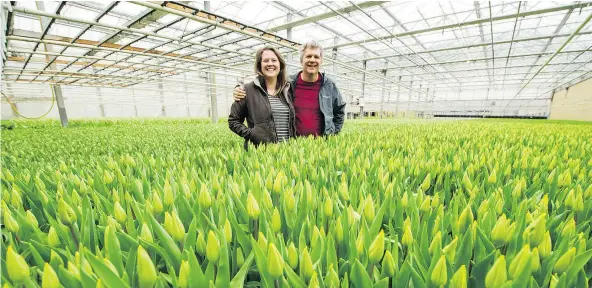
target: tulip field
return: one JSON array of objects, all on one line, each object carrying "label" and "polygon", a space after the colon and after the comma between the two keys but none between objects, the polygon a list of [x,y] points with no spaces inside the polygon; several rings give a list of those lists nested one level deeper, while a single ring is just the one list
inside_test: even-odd
[{"label": "tulip field", "polygon": [[230,132],[226,123],[213,124],[200,120],[149,120],[73,121],[66,130],[53,121],[36,122],[14,121],[15,129],[2,131],[1,206],[2,222],[1,287],[454,287],[591,287],[592,272],[592,124],[533,120],[347,120],[342,134],[325,138],[301,138],[245,151],[240,138]]}]

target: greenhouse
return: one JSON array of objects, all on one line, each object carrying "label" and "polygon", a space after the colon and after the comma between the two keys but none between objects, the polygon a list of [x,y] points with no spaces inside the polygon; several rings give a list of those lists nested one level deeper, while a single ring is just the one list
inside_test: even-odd
[{"label": "greenhouse", "polygon": [[0,13],[1,36],[1,207],[0,286],[5,287],[592,287],[592,23],[592,1],[335,1],[2,1]]}]

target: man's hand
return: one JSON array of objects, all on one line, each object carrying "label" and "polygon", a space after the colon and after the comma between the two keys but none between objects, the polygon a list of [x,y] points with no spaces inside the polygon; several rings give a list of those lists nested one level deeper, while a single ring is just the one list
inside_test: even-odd
[{"label": "man's hand", "polygon": [[242,86],[237,86],[233,91],[233,99],[238,102],[246,97],[246,92],[245,94],[244,86],[240,85]]}]

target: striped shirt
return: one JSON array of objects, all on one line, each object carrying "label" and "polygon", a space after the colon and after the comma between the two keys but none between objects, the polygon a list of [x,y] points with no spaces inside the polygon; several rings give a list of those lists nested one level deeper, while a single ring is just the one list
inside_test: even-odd
[{"label": "striped shirt", "polygon": [[274,97],[270,95],[268,95],[275,124],[277,137],[279,142],[283,142],[289,138],[289,109],[278,97]]}]

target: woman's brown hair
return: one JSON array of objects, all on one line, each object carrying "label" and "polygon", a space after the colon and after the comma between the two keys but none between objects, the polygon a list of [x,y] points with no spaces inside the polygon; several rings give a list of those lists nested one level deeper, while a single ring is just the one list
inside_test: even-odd
[{"label": "woman's brown hair", "polygon": [[276,89],[280,89],[287,81],[286,63],[280,53],[276,48],[270,46],[266,46],[259,49],[256,54],[255,65],[255,72],[259,75],[263,75],[262,70],[261,64],[262,60],[262,55],[264,51],[272,51],[277,57],[280,64],[280,70],[278,74],[277,79]]}]

